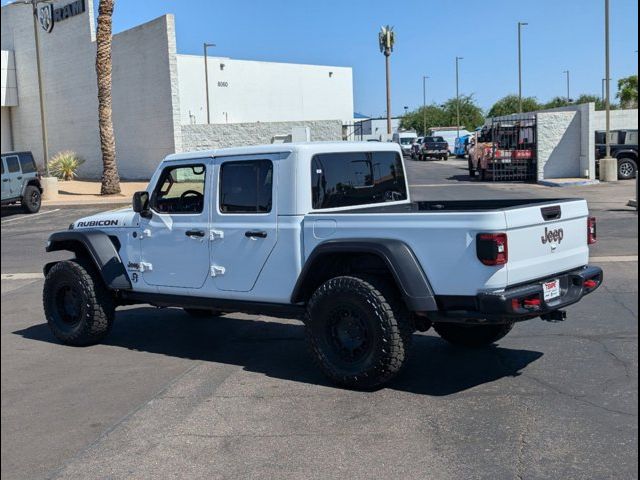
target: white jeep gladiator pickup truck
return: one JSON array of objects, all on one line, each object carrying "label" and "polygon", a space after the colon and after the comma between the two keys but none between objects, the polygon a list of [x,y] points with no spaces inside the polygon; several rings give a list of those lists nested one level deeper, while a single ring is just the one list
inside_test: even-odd
[{"label": "white jeep gladiator pickup truck", "polygon": [[365,389],[378,388],[396,376],[406,362],[413,332],[433,328],[442,338],[454,344],[472,347],[490,345],[505,336],[516,322],[540,317],[546,320],[564,320],[564,308],[597,289],[603,281],[602,269],[588,265],[590,243],[595,242],[595,220],[589,217],[586,201],[573,199],[535,200],[411,201],[400,147],[392,143],[331,143],[282,144],[177,154],[162,161],[145,192],[135,193],[132,208],[102,213],[75,221],[68,230],[51,234],[46,251],[72,251],[76,259],[46,264],[43,300],[47,321],[55,336],[68,345],[89,345],[100,341],[109,331],[118,305],[149,304],[160,307],[182,307],[188,315],[212,315],[238,311],[304,319],[310,349],[321,370],[338,385]]}]

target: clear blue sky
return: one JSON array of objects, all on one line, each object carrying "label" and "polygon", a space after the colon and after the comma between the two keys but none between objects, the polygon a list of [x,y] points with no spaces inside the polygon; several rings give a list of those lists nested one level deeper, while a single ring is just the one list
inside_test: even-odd
[{"label": "clear blue sky", "polygon": [[[121,31],[167,13],[175,13],[178,53],[201,54],[203,41],[217,43],[215,54],[243,59],[349,66],[353,67],[355,110],[370,115],[382,115],[385,108],[384,59],[377,46],[377,32],[382,24],[394,25],[397,37],[396,49],[392,57],[392,101],[394,114],[401,113],[405,105],[412,109],[422,104],[422,74],[429,75],[427,99],[440,103],[455,95],[455,55],[462,56],[460,89],[464,93],[473,93],[483,108],[489,108],[496,99],[517,91],[517,70],[516,25],[519,20],[529,22],[523,31],[523,93],[544,100],[566,93],[563,70],[571,70],[572,97],[582,93],[600,94],[601,80],[604,76],[604,0],[485,0],[432,1],[328,0],[244,0],[240,1],[170,0],[139,1],[116,0],[114,32]],[[637,72],[638,24],[638,0],[611,0],[611,69],[614,80]]]}]

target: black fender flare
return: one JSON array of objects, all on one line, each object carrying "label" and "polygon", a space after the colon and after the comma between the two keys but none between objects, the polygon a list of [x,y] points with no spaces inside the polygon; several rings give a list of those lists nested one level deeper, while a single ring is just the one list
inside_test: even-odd
[{"label": "black fender flare", "polygon": [[[53,233],[49,238],[46,248],[46,252],[59,251],[71,251],[77,254],[80,249],[86,252],[100,274],[107,288],[114,290],[130,290],[132,286],[123,263],[114,244],[107,234],[98,230],[71,230]],[[49,263],[45,267],[45,275],[54,264]]]},{"label": "black fender flare", "polygon": [[309,296],[308,285],[316,262],[321,261],[323,256],[339,253],[368,253],[378,256],[388,268],[410,311],[437,311],[438,308],[433,290],[425,273],[411,248],[401,240],[391,239],[344,239],[328,240],[316,246],[307,259],[295,285],[290,301],[295,304],[303,301]]},{"label": "black fender flare", "polygon": [[626,149],[622,150],[618,150],[615,154],[615,158],[618,160],[625,158],[633,160],[637,162],[638,157],[638,153],[636,150],[630,149]]}]

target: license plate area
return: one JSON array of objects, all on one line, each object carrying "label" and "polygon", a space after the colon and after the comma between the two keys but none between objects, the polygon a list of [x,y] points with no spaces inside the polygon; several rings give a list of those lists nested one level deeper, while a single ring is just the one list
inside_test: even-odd
[{"label": "license plate area", "polygon": [[545,282],[542,284],[543,288],[544,301],[552,300],[560,296],[561,294],[560,279],[554,279]]}]

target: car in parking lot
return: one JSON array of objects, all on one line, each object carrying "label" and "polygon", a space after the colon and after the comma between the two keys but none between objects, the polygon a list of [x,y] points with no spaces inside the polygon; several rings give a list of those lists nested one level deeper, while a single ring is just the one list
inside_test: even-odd
[{"label": "car in parking lot", "polygon": [[80,218],[67,229],[50,235],[46,251],[74,251],[76,259],[46,263],[43,296],[45,314],[53,334],[65,344],[81,346],[99,343],[111,330],[116,306],[146,303],[160,307],[180,307],[193,316],[214,316],[221,312],[249,312],[304,319],[310,349],[319,368],[334,382],[351,388],[376,389],[393,379],[405,365],[414,330],[433,329],[451,344],[470,347],[488,346],[506,336],[516,322],[533,319],[563,320],[564,308],[596,290],[604,280],[601,268],[588,265],[590,244],[595,242],[595,219],[589,217],[586,201],[579,199],[538,199],[411,202],[400,146],[393,143],[344,142],[340,143],[280,144],[175,154],[162,161],[149,184],[149,190],[135,193],[132,208]]},{"label": "car in parking lot", "polygon": [[41,204],[42,188],[38,171],[33,156],[31,152],[10,152],[1,154],[2,165],[1,170],[2,187],[1,188],[1,202],[3,206],[16,203],[20,203],[23,209],[27,213],[35,213],[39,211]]},{"label": "car in parking lot", "polygon": [[445,160],[448,160],[449,154],[449,145],[442,136],[426,136],[421,143],[418,158],[420,160],[425,160],[428,158],[433,158]]},{"label": "car in parking lot", "polygon": [[[638,129],[634,130],[615,130],[610,132],[610,153],[611,157],[616,158],[618,163],[618,178],[623,180],[635,178],[638,170]],[[605,157],[606,153],[605,131],[596,131],[595,135],[596,151],[596,168],[599,168],[599,160]]]}]

